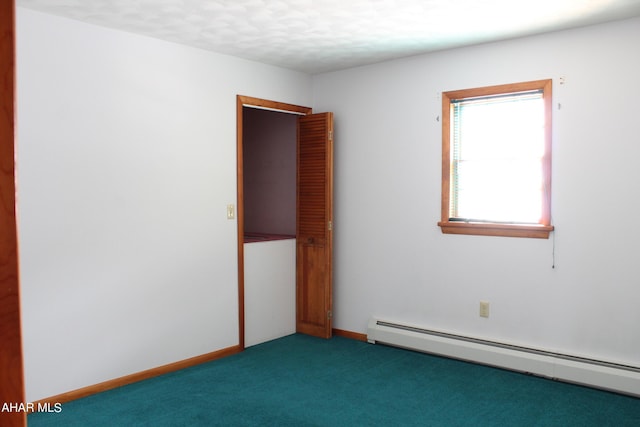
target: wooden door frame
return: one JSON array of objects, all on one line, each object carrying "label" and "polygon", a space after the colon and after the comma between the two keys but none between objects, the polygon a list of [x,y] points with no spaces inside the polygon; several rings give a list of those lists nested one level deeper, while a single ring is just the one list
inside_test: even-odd
[{"label": "wooden door frame", "polygon": [[312,113],[312,108],[257,98],[241,95],[236,95],[237,121],[237,195],[236,206],[238,265],[238,300],[239,346],[243,351],[245,347],[245,297],[244,274],[244,180],[243,157],[243,107],[248,107],[268,110],[300,115],[307,115]]},{"label": "wooden door frame", "polygon": [[[0,1],[0,100],[2,106],[0,110],[0,203],[2,207],[0,211],[0,341],[2,345],[0,353],[0,404],[8,403],[13,404],[25,403],[20,307],[20,295],[18,271],[18,249],[17,242],[15,164],[15,80],[15,1]],[[17,411],[1,413],[1,425],[6,426],[26,426],[26,413]]]}]

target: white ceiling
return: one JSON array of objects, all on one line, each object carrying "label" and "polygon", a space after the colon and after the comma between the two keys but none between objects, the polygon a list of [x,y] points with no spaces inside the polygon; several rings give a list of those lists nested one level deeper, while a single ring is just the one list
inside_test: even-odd
[{"label": "white ceiling", "polygon": [[640,15],[640,0],[16,0],[17,5],[98,25],[104,26],[314,74],[384,61],[431,51],[512,38],[616,20]]}]

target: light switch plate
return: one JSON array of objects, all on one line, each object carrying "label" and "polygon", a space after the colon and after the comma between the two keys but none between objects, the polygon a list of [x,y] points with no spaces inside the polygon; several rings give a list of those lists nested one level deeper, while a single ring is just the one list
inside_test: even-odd
[{"label": "light switch plate", "polygon": [[482,317],[488,318],[489,316],[490,309],[490,305],[488,301],[480,301],[480,311],[479,315]]}]

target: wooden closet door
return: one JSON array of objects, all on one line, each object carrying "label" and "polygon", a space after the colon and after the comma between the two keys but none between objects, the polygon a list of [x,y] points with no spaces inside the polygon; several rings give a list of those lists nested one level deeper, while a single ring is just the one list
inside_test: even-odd
[{"label": "wooden closet door", "polygon": [[332,255],[333,201],[333,113],[320,113],[303,116],[298,119],[297,164],[297,225],[296,248],[297,259],[296,274],[296,331],[302,333],[327,338],[332,336]]}]

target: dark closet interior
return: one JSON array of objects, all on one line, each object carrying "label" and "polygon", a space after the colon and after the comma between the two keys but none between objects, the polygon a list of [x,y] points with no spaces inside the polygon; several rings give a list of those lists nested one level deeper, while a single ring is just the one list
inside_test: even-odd
[{"label": "dark closet interior", "polygon": [[244,243],[289,238],[295,238],[296,228],[296,147],[297,115],[275,111],[248,107],[243,107],[243,151]]}]

